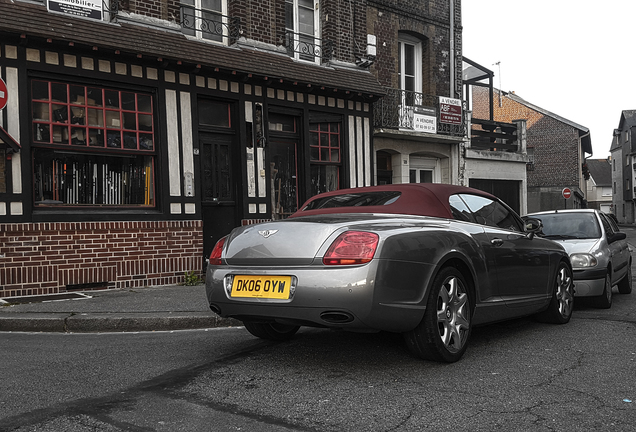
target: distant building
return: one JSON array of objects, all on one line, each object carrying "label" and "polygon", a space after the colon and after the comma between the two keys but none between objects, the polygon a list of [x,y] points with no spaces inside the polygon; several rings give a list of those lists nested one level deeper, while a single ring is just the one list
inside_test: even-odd
[{"label": "distant building", "polygon": [[[516,120],[526,120],[528,161],[527,168],[527,184],[528,212],[567,208],[582,208],[586,206],[586,186],[582,168],[586,155],[592,156],[592,149],[589,129],[530,103],[511,92],[495,91],[493,109],[494,121],[511,123]],[[472,102],[473,119],[485,119],[489,118],[490,98],[487,88],[473,87]],[[563,188],[571,189],[571,197],[567,200],[562,197]]]},{"label": "distant building", "polygon": [[585,164],[589,175],[587,182],[587,207],[597,209],[606,213],[613,213],[612,207],[612,170],[610,157],[607,159],[588,159]]},{"label": "distant building", "polygon": [[636,147],[634,129],[636,126],[636,110],[623,110],[619,122],[618,128],[614,130],[614,135],[610,151],[612,159],[612,181],[614,213],[620,223],[634,223],[636,218],[636,207],[634,201],[636,198],[636,171],[635,167],[636,163]]}]

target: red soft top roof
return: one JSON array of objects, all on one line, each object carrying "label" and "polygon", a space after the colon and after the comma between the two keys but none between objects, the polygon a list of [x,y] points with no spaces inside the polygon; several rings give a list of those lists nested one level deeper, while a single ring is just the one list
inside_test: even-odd
[{"label": "red soft top roof", "polygon": [[[495,197],[481,190],[460,186],[444,184],[420,183],[408,183],[335,190],[317,195],[309,199],[301,207],[301,209],[289,217],[296,217],[323,214],[350,213],[377,213],[400,214],[427,216],[453,219],[449,204],[449,196],[460,193],[478,195],[494,199]],[[306,206],[314,200],[331,196],[366,193],[375,191],[381,192],[392,191],[400,192],[401,196],[391,204],[371,206],[349,206],[322,208],[302,211]]]}]

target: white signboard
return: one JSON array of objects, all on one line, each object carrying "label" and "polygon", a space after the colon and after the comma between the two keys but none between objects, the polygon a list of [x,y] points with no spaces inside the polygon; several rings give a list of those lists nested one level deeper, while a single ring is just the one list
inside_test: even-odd
[{"label": "white signboard", "polygon": [[437,119],[436,116],[435,109],[431,108],[419,107],[415,107],[413,115],[413,128],[415,131],[422,132],[431,133],[435,134],[436,132]]},{"label": "white signboard", "polygon": [[103,20],[103,0],[48,0],[47,4],[48,10],[77,16],[99,20]]}]

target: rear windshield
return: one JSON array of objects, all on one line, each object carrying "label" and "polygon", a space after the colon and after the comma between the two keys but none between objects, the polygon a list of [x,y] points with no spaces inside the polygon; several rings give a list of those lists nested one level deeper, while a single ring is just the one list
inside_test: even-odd
[{"label": "rear windshield", "polygon": [[540,219],[543,225],[542,231],[544,236],[548,238],[561,239],[578,239],[601,238],[601,231],[596,216],[592,213],[555,213],[557,214],[539,215],[534,215],[533,218]]},{"label": "rear windshield", "polygon": [[301,210],[308,210],[343,207],[376,206],[380,206],[392,204],[398,200],[401,194],[400,192],[394,191],[383,191],[379,192],[359,193],[353,193],[334,196],[330,196],[313,200]]}]

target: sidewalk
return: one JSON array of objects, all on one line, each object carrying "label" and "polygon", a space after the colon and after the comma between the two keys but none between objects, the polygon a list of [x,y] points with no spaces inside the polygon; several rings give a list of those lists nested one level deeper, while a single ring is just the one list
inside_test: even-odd
[{"label": "sidewalk", "polygon": [[242,325],[239,321],[221,318],[208,308],[204,285],[192,286],[176,286],[169,286],[76,292],[57,295],[37,296],[29,297],[33,302],[25,303],[23,298],[8,298],[0,299],[0,331],[53,332],[121,332],[177,330]]}]

